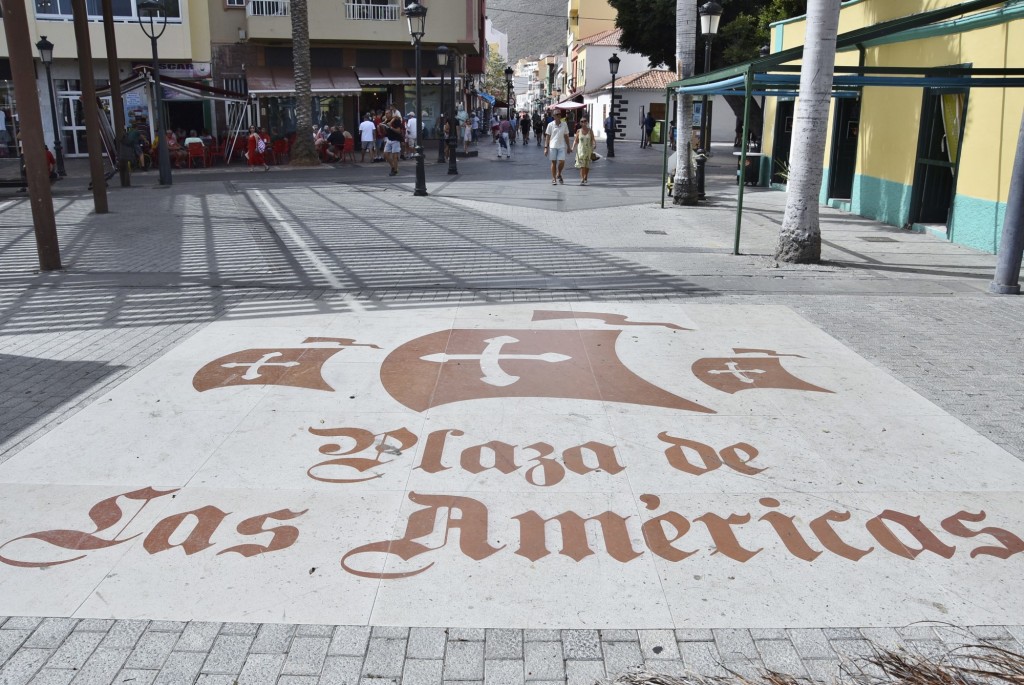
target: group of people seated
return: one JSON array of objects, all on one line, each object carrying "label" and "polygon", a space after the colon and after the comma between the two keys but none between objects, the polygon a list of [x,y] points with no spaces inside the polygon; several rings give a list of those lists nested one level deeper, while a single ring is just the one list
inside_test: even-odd
[{"label": "group of people seated", "polygon": [[351,133],[345,129],[343,125],[339,124],[332,127],[327,125],[320,127],[313,125],[313,139],[318,154],[323,161],[330,162],[344,162],[348,159],[355,163],[354,148],[355,140]]}]

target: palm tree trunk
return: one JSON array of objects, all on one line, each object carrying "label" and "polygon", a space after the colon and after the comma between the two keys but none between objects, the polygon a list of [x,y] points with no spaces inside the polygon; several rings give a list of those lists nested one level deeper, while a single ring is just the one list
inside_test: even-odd
[{"label": "palm tree trunk", "polygon": [[[673,184],[673,203],[679,205],[697,205],[698,199],[693,158],[692,140],[693,103],[691,94],[677,96],[676,130],[677,134],[677,161],[676,172]],[[693,76],[695,68],[695,49],[697,25],[697,6],[692,0],[676,0],[676,45],[677,79],[683,79]]]},{"label": "palm tree trunk", "polygon": [[291,14],[294,72],[296,99],[296,140],[290,152],[290,161],[292,165],[310,166],[319,164],[312,137],[311,92],[311,74],[308,11],[306,0],[291,0]]},{"label": "palm tree trunk", "polygon": [[841,0],[809,0],[808,4],[806,37],[801,70],[800,88],[793,128],[786,207],[776,251],[776,260],[794,263],[815,263],[820,260],[821,238],[819,219],[819,203],[836,49],[836,44]]}]

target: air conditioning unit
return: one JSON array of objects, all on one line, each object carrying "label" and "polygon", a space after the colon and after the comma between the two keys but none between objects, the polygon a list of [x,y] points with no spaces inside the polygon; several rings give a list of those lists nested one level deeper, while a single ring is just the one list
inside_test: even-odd
[{"label": "air conditioning unit", "polygon": [[239,28],[238,31],[238,40],[241,42],[246,40],[247,38],[247,33],[245,29],[243,28]]}]

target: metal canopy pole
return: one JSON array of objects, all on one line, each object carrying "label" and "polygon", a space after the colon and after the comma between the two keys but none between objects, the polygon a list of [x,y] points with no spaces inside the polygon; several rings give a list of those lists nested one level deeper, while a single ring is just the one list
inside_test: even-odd
[{"label": "metal canopy pole", "polygon": [[1021,294],[1019,281],[1024,249],[1024,114],[1022,116],[1014,166],[1011,178],[995,276],[988,291],[995,294]]},{"label": "metal canopy pole", "polygon": [[746,169],[750,111],[754,76],[753,67],[749,65],[745,79],[745,90],[743,128],[741,144],[741,151],[738,175],[738,196],[733,255],[739,255],[739,251],[741,231],[744,193],[746,182]]},{"label": "metal canopy pole", "polygon": [[40,269],[47,272],[62,269],[51,191],[38,93],[33,68],[33,57],[27,15],[24,0],[0,0],[4,19],[4,26],[12,68],[22,152]]},{"label": "metal canopy pole", "polygon": [[103,170],[102,147],[98,108],[86,3],[85,0],[72,0],[74,30],[77,48],[88,145],[87,144],[95,214],[104,214],[108,212],[106,181]]}]

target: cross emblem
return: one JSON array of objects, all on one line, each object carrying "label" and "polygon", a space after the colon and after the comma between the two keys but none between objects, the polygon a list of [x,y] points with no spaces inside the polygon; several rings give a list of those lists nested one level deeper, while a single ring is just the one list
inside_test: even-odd
[{"label": "cross emblem", "polygon": [[253,363],[232,362],[223,364],[221,366],[228,369],[239,368],[247,368],[246,373],[240,378],[247,381],[255,380],[261,378],[260,370],[264,367],[295,367],[301,363],[295,361],[287,362],[272,362],[269,360],[283,356],[280,352],[265,353],[259,360]]},{"label": "cross emblem", "polygon": [[508,335],[495,337],[484,340],[487,345],[479,355],[436,353],[420,357],[423,361],[442,363],[449,361],[468,360],[478,360],[483,375],[480,380],[490,385],[498,387],[507,387],[517,382],[521,377],[508,374],[501,366],[501,360],[524,360],[554,363],[569,360],[570,356],[558,353],[548,353],[531,355],[523,354],[501,354],[503,345],[520,342],[517,338]]},{"label": "cross emblem", "polygon": [[715,375],[726,374],[730,375],[740,382],[747,384],[752,384],[756,381],[746,374],[762,374],[767,373],[761,369],[740,369],[738,363],[734,361],[727,361],[725,365],[727,369],[717,370],[710,370],[706,373]]}]

